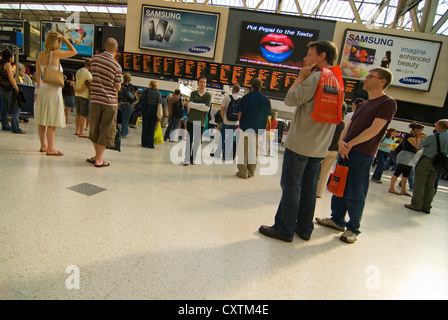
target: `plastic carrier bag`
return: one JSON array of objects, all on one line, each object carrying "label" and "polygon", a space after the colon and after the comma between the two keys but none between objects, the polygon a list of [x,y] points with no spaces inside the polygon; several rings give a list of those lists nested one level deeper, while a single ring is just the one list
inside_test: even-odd
[{"label": "plastic carrier bag", "polygon": [[315,104],[311,117],[314,121],[319,122],[335,124],[339,124],[342,120],[342,106],[344,99],[344,86],[340,66],[334,66],[329,68],[321,68],[322,73],[314,96]]}]

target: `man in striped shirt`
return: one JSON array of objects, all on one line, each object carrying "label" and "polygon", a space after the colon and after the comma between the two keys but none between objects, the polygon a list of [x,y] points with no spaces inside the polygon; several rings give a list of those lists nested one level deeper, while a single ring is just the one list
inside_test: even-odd
[{"label": "man in striped shirt", "polygon": [[108,38],[104,46],[105,50],[103,53],[95,55],[92,59],[91,67],[92,79],[90,98],[91,105],[90,110],[90,132],[89,137],[94,146],[95,152],[95,156],[86,160],[98,167],[110,166],[110,163],[104,161],[103,156],[105,149],[114,145],[116,130],[116,121],[118,104],[117,99],[118,93],[121,87],[122,77],[122,70],[115,58],[118,48],[118,44],[116,40],[112,38]]}]

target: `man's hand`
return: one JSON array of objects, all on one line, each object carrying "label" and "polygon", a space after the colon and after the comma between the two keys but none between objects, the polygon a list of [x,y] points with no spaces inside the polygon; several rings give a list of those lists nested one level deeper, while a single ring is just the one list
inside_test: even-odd
[{"label": "man's hand", "polygon": [[346,142],[341,140],[338,142],[339,150],[340,153],[342,158],[347,158],[348,160],[348,155],[351,150],[351,146]]}]

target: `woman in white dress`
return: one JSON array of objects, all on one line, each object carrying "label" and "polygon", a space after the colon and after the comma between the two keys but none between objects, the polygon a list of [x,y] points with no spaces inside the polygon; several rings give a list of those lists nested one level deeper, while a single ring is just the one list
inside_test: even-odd
[{"label": "woman in white dress", "polygon": [[[41,80],[41,76],[44,72],[45,67],[49,67],[57,70],[59,67],[61,72],[60,59],[67,59],[77,54],[76,50],[70,42],[62,35],[53,30],[48,33],[44,43],[44,50],[39,53],[36,62],[36,82],[37,98],[35,102],[35,118],[38,124],[38,129],[41,147],[40,151],[50,155],[62,156],[64,154],[54,148],[54,142],[56,127],[65,128],[66,125],[62,92],[62,88],[45,83]],[[68,46],[68,50],[61,50],[62,42]]]}]

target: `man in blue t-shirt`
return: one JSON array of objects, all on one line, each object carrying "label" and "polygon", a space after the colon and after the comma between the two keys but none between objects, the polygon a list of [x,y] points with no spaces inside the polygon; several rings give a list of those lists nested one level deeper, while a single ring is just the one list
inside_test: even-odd
[{"label": "man in blue t-shirt", "polygon": [[257,162],[256,158],[258,142],[258,134],[263,134],[266,127],[268,117],[271,113],[271,104],[269,99],[260,92],[262,85],[261,79],[257,78],[253,78],[251,82],[251,92],[244,96],[242,98],[238,106],[239,111],[238,115],[239,119],[240,129],[245,132],[241,135],[239,140],[243,139],[238,146],[238,163],[237,165],[238,171],[236,175],[241,178],[246,179],[254,176]]}]

